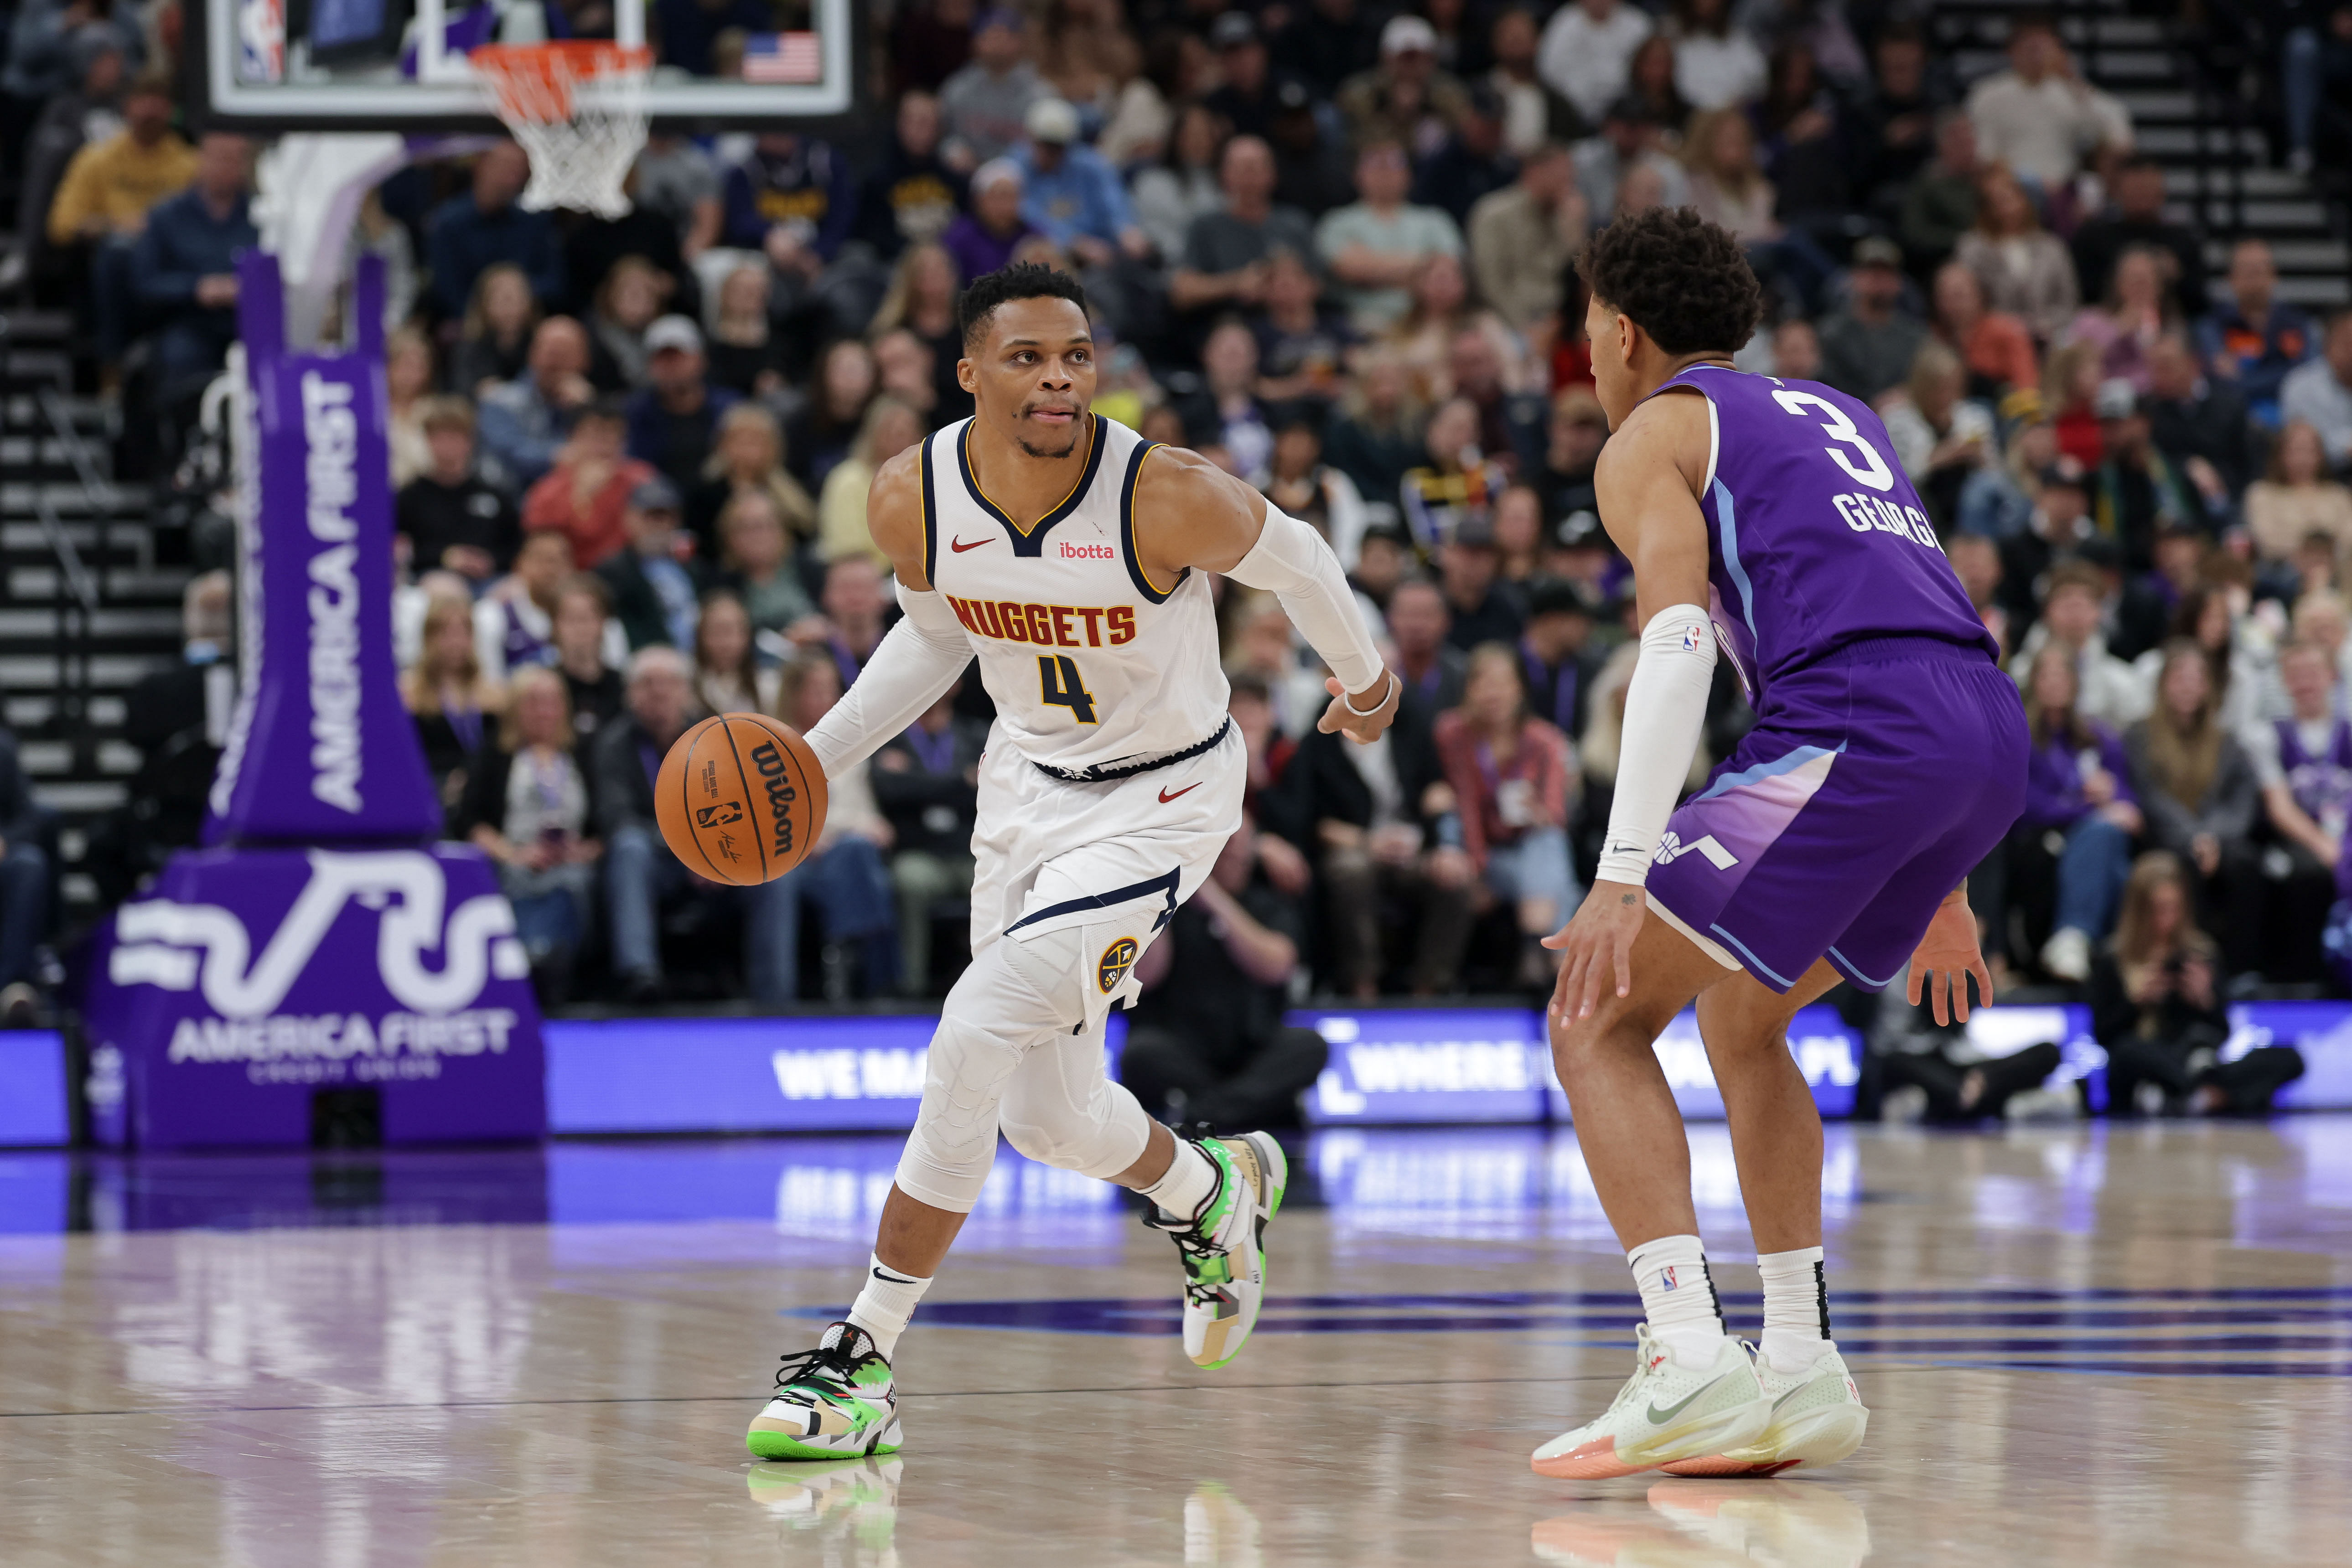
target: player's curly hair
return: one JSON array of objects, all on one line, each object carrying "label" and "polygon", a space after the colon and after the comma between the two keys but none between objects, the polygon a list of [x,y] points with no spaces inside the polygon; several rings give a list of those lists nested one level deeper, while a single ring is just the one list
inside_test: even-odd
[{"label": "player's curly hair", "polygon": [[1687,206],[1676,209],[1654,208],[1616,217],[1593,236],[1579,259],[1579,268],[1595,296],[1610,309],[1631,319],[1667,353],[1735,353],[1749,340],[1763,314],[1762,289],[1736,237]]},{"label": "player's curly hair", "polygon": [[1074,302],[1084,313],[1087,308],[1084,289],[1074,276],[1036,262],[1014,263],[976,279],[963,292],[959,305],[963,340],[968,351],[981,343],[993,311],[1003,304],[1033,298],[1059,298]]}]

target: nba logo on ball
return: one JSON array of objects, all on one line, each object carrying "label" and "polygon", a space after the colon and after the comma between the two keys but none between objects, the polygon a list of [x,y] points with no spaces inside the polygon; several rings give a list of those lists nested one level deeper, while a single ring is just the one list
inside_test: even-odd
[{"label": "nba logo on ball", "polygon": [[1119,985],[1136,961],[1139,951],[1138,943],[1132,938],[1120,938],[1104,951],[1098,963],[1098,985],[1101,992],[1108,994]]},{"label": "nba logo on ball", "polygon": [[715,805],[709,805],[697,808],[696,820],[698,830],[728,826],[740,821],[744,814],[741,802],[727,801]]}]

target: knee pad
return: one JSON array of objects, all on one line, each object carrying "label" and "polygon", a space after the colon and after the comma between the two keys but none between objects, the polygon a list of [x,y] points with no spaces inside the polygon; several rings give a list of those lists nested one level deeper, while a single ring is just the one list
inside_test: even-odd
[{"label": "knee pad", "polygon": [[916,1121],[898,1167],[897,1185],[919,1201],[951,1212],[969,1213],[975,1205],[992,1165],[1000,1124],[1000,1104],[1006,1084],[1024,1058],[1024,1041],[951,1011],[944,1012],[928,1051],[925,1086]]}]

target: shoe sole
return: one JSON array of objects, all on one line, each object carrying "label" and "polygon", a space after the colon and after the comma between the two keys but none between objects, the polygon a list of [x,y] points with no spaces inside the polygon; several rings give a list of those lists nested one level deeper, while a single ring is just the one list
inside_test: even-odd
[{"label": "shoe sole", "polygon": [[895,1417],[865,1445],[831,1448],[820,1447],[780,1432],[756,1431],[746,1434],[747,1450],[759,1459],[775,1461],[852,1460],[897,1453],[904,1443],[900,1422]]},{"label": "shoe sole", "polygon": [[1700,1419],[1655,1439],[1622,1448],[1614,1438],[1599,1440],[1570,1453],[1529,1461],[1535,1473],[1559,1479],[1594,1479],[1621,1478],[1752,1445],[1769,1428],[1772,1405],[1761,1398],[1723,1413]]},{"label": "shoe sole", "polygon": [[[1260,1194],[1250,1235],[1252,1256],[1259,1279],[1259,1307],[1263,1304],[1268,1273],[1264,1241],[1265,1227],[1278,1209],[1286,1189],[1287,1159],[1277,1142],[1265,1133],[1250,1133],[1236,1141],[1248,1143],[1257,1155],[1267,1180]],[[1237,1341],[1222,1359],[1207,1363],[1193,1363],[1203,1370],[1219,1370],[1234,1363],[1253,1335],[1257,1314],[1255,1309]]]},{"label": "shoe sole", "polygon": [[1850,1404],[1820,1408],[1770,1427],[1752,1444],[1727,1446],[1733,1451],[1660,1466],[1668,1474],[1688,1477],[1767,1477],[1802,1468],[1822,1468],[1844,1460],[1858,1449],[1865,1436],[1869,1413],[1865,1407]]}]

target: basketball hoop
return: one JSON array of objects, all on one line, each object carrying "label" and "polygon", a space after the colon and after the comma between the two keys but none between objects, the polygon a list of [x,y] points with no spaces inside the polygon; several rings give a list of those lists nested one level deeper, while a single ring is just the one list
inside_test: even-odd
[{"label": "basketball hoop", "polygon": [[499,116],[530,156],[530,180],[520,201],[530,211],[559,206],[586,210],[611,219],[632,210],[622,186],[647,136],[646,85],[652,60],[651,49],[607,41],[572,41],[478,46],[465,58],[495,94]]}]

